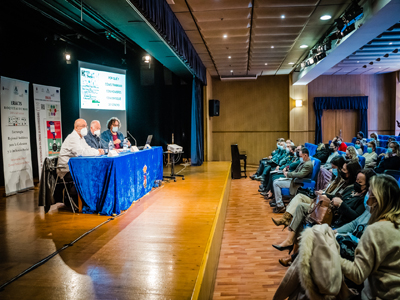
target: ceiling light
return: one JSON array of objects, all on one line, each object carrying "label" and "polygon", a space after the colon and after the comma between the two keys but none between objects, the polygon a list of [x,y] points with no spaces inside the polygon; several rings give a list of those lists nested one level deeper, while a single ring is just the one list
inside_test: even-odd
[{"label": "ceiling light", "polygon": [[268,63],[265,63],[265,65],[268,65]]},{"label": "ceiling light", "polygon": [[356,62],[359,63],[359,61]]},{"label": "ceiling light", "polygon": [[228,59],[231,59],[231,56],[228,56]]},{"label": "ceiling light", "polygon": [[330,20],[332,17],[329,15],[324,15],[319,18],[322,20]]},{"label": "ceiling light", "polygon": [[271,48],[274,48],[274,46],[271,46]]},{"label": "ceiling light", "polygon": [[225,35],[224,33],[223,38],[227,38],[228,37],[226,33]]},{"label": "ceiling light", "polygon": [[394,43],[390,42],[389,45],[392,45]]},{"label": "ceiling light", "polygon": [[309,46],[307,45],[301,45],[300,48],[307,48]]},{"label": "ceiling light", "polygon": [[71,64],[71,55],[69,53],[65,53],[65,58],[66,64]]},{"label": "ceiling light", "polygon": [[233,70],[229,71],[232,73],[233,73]]},{"label": "ceiling light", "polygon": [[292,62],[287,63],[290,65],[291,65],[295,64]]},{"label": "ceiling light", "polygon": [[285,15],[281,15],[281,18],[284,19],[285,17]]}]

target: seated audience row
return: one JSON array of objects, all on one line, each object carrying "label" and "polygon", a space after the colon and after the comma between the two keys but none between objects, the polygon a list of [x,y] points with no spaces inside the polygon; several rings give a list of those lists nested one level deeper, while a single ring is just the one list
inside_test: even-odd
[{"label": "seated audience row", "polygon": [[[400,297],[400,228],[400,187],[393,177],[382,174],[386,170],[400,170],[400,158],[399,143],[391,141],[385,154],[376,155],[376,140],[367,142],[359,131],[355,146],[342,146],[344,142],[338,137],[334,138],[329,146],[322,144],[318,145],[316,152],[310,159],[309,150],[302,145],[295,147],[291,141],[278,141],[278,147],[271,156],[261,160],[258,173],[251,177],[262,181],[259,192],[269,200],[274,213],[284,213],[280,219],[273,218],[274,225],[289,229],[286,238],[280,243],[272,246],[281,251],[288,250],[290,255],[279,259],[280,264],[291,267],[273,299],[284,299],[303,290],[309,299],[311,294],[322,296],[334,294],[315,291],[316,285],[311,289],[298,280],[297,284],[300,289],[287,289],[288,281],[293,280],[293,272],[304,273],[304,258],[310,259],[310,255],[304,254],[308,251],[314,251],[311,260],[328,255],[321,249],[327,246],[309,243],[309,239],[314,239],[323,233],[324,243],[332,237],[338,244],[336,262],[341,257],[341,264],[334,264],[335,271],[345,274],[345,280],[339,286],[336,295],[343,289],[352,294],[348,287],[361,293],[363,299],[396,299]],[[315,189],[305,189],[301,183],[312,176],[316,158],[321,161]],[[284,189],[289,190],[289,203],[285,206],[282,195]],[[322,284],[317,274],[321,270],[309,274],[316,283]],[[365,144],[369,147],[365,155],[358,151]],[[345,149],[345,155],[339,155],[340,149]],[[323,268],[330,268],[327,264],[321,263]],[[392,253],[394,257],[387,257],[388,253]],[[363,169],[361,162],[366,163]],[[377,139],[377,134],[372,135]]]}]

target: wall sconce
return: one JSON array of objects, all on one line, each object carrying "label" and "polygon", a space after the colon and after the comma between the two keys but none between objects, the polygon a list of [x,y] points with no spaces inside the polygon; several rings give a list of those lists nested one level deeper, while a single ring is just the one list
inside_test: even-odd
[{"label": "wall sconce", "polygon": [[302,107],[302,100],[295,100],[295,106],[298,107]]},{"label": "wall sconce", "polygon": [[147,64],[149,64],[149,70],[150,68],[151,56],[147,54],[146,55],[142,57],[143,62]]},{"label": "wall sconce", "polygon": [[65,54],[65,58],[66,64],[71,64],[71,57],[70,53],[66,52]]}]

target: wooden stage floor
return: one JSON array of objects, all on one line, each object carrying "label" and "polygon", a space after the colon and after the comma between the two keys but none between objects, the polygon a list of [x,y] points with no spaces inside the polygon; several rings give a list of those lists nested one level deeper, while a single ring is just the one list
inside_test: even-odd
[{"label": "wooden stage floor", "polygon": [[[41,266],[7,286],[0,294],[0,299],[185,299],[191,299],[194,291],[202,298],[203,288],[201,281],[205,282],[211,271],[204,266],[214,263],[206,254],[215,254],[212,243],[213,236],[217,241],[222,235],[221,216],[225,217],[223,208],[220,204],[228,196],[230,188],[230,162],[211,162],[199,167],[189,167],[183,172],[185,180],[172,181],[153,191],[135,204],[122,216],[106,224],[88,235]],[[35,263],[109,218],[104,216],[79,214],[74,214],[60,205],[54,206],[46,216],[41,208],[37,207],[38,189],[0,199],[0,285],[9,280]]]}]

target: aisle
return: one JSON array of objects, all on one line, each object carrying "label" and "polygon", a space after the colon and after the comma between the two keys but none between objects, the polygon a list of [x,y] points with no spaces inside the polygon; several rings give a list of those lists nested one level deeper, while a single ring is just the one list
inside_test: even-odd
[{"label": "aisle", "polygon": [[287,231],[282,232],[282,227],[276,227],[270,218],[282,216],[273,214],[268,202],[257,192],[260,182],[244,178],[239,180],[232,180],[229,200],[218,269],[213,299],[217,300],[238,299],[271,299],[286,271],[284,267],[279,264],[278,259],[288,253],[275,250],[271,245],[282,240]]}]

